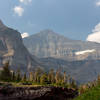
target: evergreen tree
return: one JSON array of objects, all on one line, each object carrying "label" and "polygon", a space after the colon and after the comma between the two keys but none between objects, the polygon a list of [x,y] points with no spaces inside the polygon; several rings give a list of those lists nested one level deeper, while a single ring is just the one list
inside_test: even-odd
[{"label": "evergreen tree", "polygon": [[16,73],[16,80],[17,82],[21,81],[21,73],[19,68]]},{"label": "evergreen tree", "polygon": [[31,71],[29,74],[29,81],[33,81],[33,73]]},{"label": "evergreen tree", "polygon": [[48,77],[46,73],[45,73],[41,76],[40,81],[40,83],[43,84],[47,84],[48,82]]},{"label": "evergreen tree", "polygon": [[72,78],[70,86],[72,88],[77,89],[77,85],[75,80]]},{"label": "evergreen tree", "polygon": [[9,62],[5,63],[5,64],[2,71],[1,72],[1,76],[0,74],[1,80],[6,81],[11,81],[11,74],[9,64]]},{"label": "evergreen tree", "polygon": [[100,75],[98,75],[97,80],[97,84],[100,85]]},{"label": "evergreen tree", "polygon": [[55,74],[53,69],[52,68],[49,72],[48,76],[48,80],[50,83],[54,83],[55,81]]},{"label": "evergreen tree", "polygon": [[62,71],[58,70],[57,69],[55,77],[56,83],[57,84],[62,84],[63,76],[62,78],[61,72]]},{"label": "evergreen tree", "polygon": [[67,79],[66,72],[64,71],[62,83],[64,84],[67,83]]},{"label": "evergreen tree", "polygon": [[27,77],[25,72],[23,78],[22,82],[23,81],[26,82],[27,81]]},{"label": "evergreen tree", "polygon": [[13,70],[12,75],[12,81],[15,81],[16,79],[15,72]]},{"label": "evergreen tree", "polygon": [[43,73],[43,70],[41,68],[37,68],[34,74],[34,82],[39,83],[40,83],[40,78]]}]

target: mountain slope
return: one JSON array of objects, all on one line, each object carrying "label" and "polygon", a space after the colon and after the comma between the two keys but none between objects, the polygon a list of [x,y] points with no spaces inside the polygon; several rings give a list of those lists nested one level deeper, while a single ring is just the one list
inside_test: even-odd
[{"label": "mountain slope", "polygon": [[[72,40],[65,37],[56,33],[51,30],[46,30],[42,31],[34,35],[32,35],[28,37],[23,39],[24,43],[25,46],[27,47],[31,54],[36,55],[38,57],[43,58],[48,57],[52,57],[56,58],[65,59],[71,61],[76,60],[93,59],[100,59],[100,44],[96,43],[89,42],[85,42],[77,40]],[[82,52],[84,53],[79,53]]]},{"label": "mountain slope", "polygon": [[84,83],[85,83],[95,80],[100,73],[100,60],[89,60],[75,61],[68,61],[60,59],[50,58],[42,58],[40,59],[42,63],[43,61],[50,70],[52,68],[56,70],[60,68],[63,72],[66,71],[67,75],[71,75],[79,84]]},{"label": "mountain slope", "polygon": [[15,70],[19,68],[23,71],[27,71],[32,69],[30,68],[34,68],[41,65],[40,64],[40,63],[35,56],[31,56],[23,44],[21,36],[21,34],[17,31],[10,28],[9,28],[2,23],[2,21],[0,21],[0,66],[2,66],[4,62],[5,63],[6,61],[10,61],[11,68]]}]

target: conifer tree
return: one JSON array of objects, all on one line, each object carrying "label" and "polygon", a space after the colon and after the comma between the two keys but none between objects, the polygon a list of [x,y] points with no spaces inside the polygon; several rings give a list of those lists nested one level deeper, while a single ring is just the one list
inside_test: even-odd
[{"label": "conifer tree", "polygon": [[1,70],[1,74],[0,77],[1,75],[1,80],[6,81],[11,81],[11,74],[9,64],[9,62],[7,62],[6,64],[5,62],[2,72]]},{"label": "conifer tree", "polygon": [[71,88],[77,89],[77,85],[74,79],[72,78],[70,86],[71,86]]},{"label": "conifer tree", "polygon": [[67,79],[66,72],[64,70],[63,80],[62,80],[64,84],[67,83]]},{"label": "conifer tree", "polygon": [[40,78],[43,73],[43,70],[41,68],[37,68],[34,74],[34,82],[39,83],[40,82]]},{"label": "conifer tree", "polygon": [[100,85],[100,75],[98,75],[97,82],[98,85]]},{"label": "conifer tree", "polygon": [[27,78],[26,73],[24,73],[23,80],[25,83],[27,80]]},{"label": "conifer tree", "polygon": [[31,71],[29,74],[29,81],[33,81],[33,73]]},{"label": "conifer tree", "polygon": [[21,73],[19,68],[16,73],[16,80],[17,82],[21,81]]},{"label": "conifer tree", "polygon": [[48,83],[48,77],[46,73],[45,73],[41,76],[40,81],[41,82],[39,83],[44,84]]},{"label": "conifer tree", "polygon": [[57,84],[61,84],[62,82],[62,77],[61,72],[62,71],[58,70],[57,69],[55,77],[56,83]]},{"label": "conifer tree", "polygon": [[52,68],[49,72],[48,76],[48,80],[50,83],[54,83],[55,81],[55,74],[53,69]]},{"label": "conifer tree", "polygon": [[16,79],[15,72],[13,70],[12,75],[12,81],[15,81]]}]

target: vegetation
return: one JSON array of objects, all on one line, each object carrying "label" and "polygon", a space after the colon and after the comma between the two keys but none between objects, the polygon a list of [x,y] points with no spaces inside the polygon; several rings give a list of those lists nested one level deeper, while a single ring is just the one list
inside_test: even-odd
[{"label": "vegetation", "polygon": [[100,100],[100,86],[95,86],[97,87],[92,87],[92,88],[88,90],[84,93],[75,99],[73,100]]},{"label": "vegetation", "polygon": [[56,72],[54,69],[51,69],[48,73],[43,70],[44,69],[38,68],[32,71],[28,74],[24,73],[22,74],[19,68],[17,71],[11,71],[9,66],[9,62],[7,62],[3,67],[3,68],[0,72],[0,81],[3,82],[9,82],[13,84],[15,86],[29,86],[27,87],[32,86],[55,86],[68,87],[74,89],[78,89],[79,93],[79,96],[74,99],[75,100],[100,100],[100,75],[98,75],[97,80],[95,80],[92,82],[90,82],[87,84],[82,85],[78,87],[76,84],[75,80],[68,75],[67,77],[66,72],[62,72],[59,68]]},{"label": "vegetation", "polygon": [[61,70],[54,71],[54,69],[51,69],[48,73],[43,70],[44,69],[38,68],[32,71],[28,74],[27,72],[27,74],[25,73],[22,74],[19,68],[17,71],[11,71],[9,66],[9,62],[7,62],[3,67],[2,71],[1,69],[0,77],[0,81],[3,82],[8,82],[12,83],[10,82],[17,83],[22,83],[24,85],[35,85],[50,86],[55,86],[68,87],[68,86],[73,88],[77,88],[77,86],[74,80],[75,79],[73,79],[65,74],[67,73],[65,72],[61,72]]},{"label": "vegetation", "polygon": [[99,74],[97,80],[92,81],[94,82],[90,82],[87,84],[83,85],[79,87],[79,96],[73,100],[100,100],[100,76]]},{"label": "vegetation", "polygon": [[4,81],[11,81],[12,77],[11,73],[9,69],[9,62],[8,62],[4,65],[3,69],[0,74],[0,79]]}]

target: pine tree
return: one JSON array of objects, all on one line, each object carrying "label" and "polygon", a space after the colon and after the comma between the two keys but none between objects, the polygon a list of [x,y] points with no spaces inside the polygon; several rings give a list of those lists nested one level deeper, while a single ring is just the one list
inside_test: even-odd
[{"label": "pine tree", "polygon": [[100,85],[100,75],[98,75],[97,82],[98,85]]},{"label": "pine tree", "polygon": [[40,81],[40,83],[43,84],[47,84],[48,82],[48,77],[46,73],[45,73],[41,76]]},{"label": "pine tree", "polygon": [[75,80],[72,78],[70,86],[71,86],[71,88],[77,89],[77,85]]},{"label": "pine tree", "polygon": [[15,72],[13,70],[12,75],[12,81],[15,81],[16,79]]},{"label": "pine tree", "polygon": [[62,82],[63,80],[63,84],[67,83],[67,78],[65,70],[64,72],[63,78]]},{"label": "pine tree", "polygon": [[22,82],[23,81],[26,82],[27,81],[27,77],[25,72],[23,78]]},{"label": "pine tree", "polygon": [[51,69],[48,75],[48,80],[50,83],[54,83],[55,81],[55,74],[53,69]]},{"label": "pine tree", "polygon": [[11,81],[11,72],[10,71],[9,62],[5,63],[5,64],[2,71],[1,70],[1,74],[0,77],[1,75],[1,80],[6,81]]},{"label": "pine tree", "polygon": [[62,84],[63,76],[62,78],[61,72],[62,71],[58,70],[57,69],[55,77],[56,83],[57,84]]},{"label": "pine tree", "polygon": [[31,71],[29,74],[29,81],[33,81],[33,73]]},{"label": "pine tree", "polygon": [[21,73],[19,68],[16,73],[16,80],[17,82],[21,81]]},{"label": "pine tree", "polygon": [[40,78],[43,73],[43,70],[41,68],[37,68],[35,71],[34,76],[34,82],[39,83],[40,83]]}]

